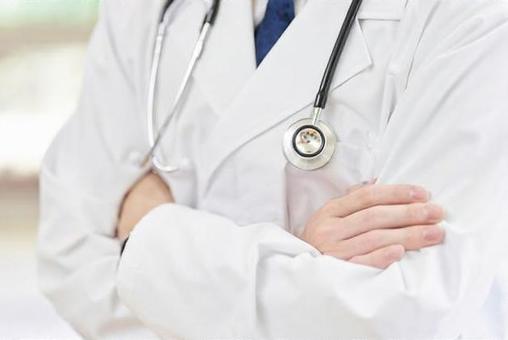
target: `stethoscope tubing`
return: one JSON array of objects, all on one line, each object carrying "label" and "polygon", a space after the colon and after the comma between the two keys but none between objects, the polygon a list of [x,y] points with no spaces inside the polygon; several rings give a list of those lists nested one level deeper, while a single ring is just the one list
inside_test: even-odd
[{"label": "stethoscope tubing", "polygon": [[[220,5],[220,0],[213,0],[211,7],[205,15],[198,39],[174,102],[169,113],[157,131],[157,125],[155,107],[156,103],[158,78],[165,37],[169,20],[169,8],[174,0],[168,0],[164,6],[159,24],[154,46],[152,63],[150,72],[146,111],[147,115],[147,126],[150,149],[143,161],[142,166],[148,166],[150,161],[157,170],[168,173],[178,171],[180,166],[165,165],[160,161],[155,152],[171,123],[177,119],[186,93],[189,87],[191,78],[197,64],[203,53],[209,33],[217,17]],[[296,128],[296,133],[291,136],[286,133],[284,138],[285,144],[294,145],[301,127],[311,126],[313,131],[324,137],[321,140],[326,149],[320,148],[323,154],[302,156],[296,147],[291,148],[285,145],[284,151],[288,160],[297,167],[308,170],[314,170],[327,164],[334,153],[336,136],[333,131],[320,117],[326,106],[330,89],[340,60],[363,0],[352,0],[343,23],[324,72],[314,103],[311,118],[298,121],[291,126],[288,131]]]},{"label": "stethoscope tubing", "polygon": [[169,113],[158,130],[157,136],[155,132],[157,124],[155,110],[155,106],[157,95],[157,85],[164,40],[168,25],[169,18],[168,9],[172,2],[169,0],[165,7],[165,11],[159,25],[154,47],[153,58],[149,81],[149,87],[147,99],[147,126],[150,148],[142,163],[144,167],[151,161],[156,168],[161,171],[170,173],[179,170],[179,166],[165,165],[158,158],[155,153],[171,122],[176,119],[185,94],[189,86],[192,75],[202,54],[211,28],[216,19],[219,6],[221,0],[215,0],[206,15],[204,20],[190,60],[179,89],[176,96],[175,101]]},{"label": "stethoscope tubing", "polygon": [[336,41],[322,78],[321,84],[315,99],[314,106],[315,109],[320,108],[324,111],[329,95],[329,93],[334,76],[335,76],[337,67],[343,53],[347,41],[360,8],[363,0],[352,0],[352,3],[349,8]]},{"label": "stethoscope tubing", "polygon": [[320,86],[314,101],[312,116],[312,125],[317,126],[320,119],[321,114],[326,107],[332,82],[335,75],[338,64],[342,56],[349,34],[352,29],[354,23],[363,0],[352,0],[352,3],[349,8],[341,28],[323,75]]}]

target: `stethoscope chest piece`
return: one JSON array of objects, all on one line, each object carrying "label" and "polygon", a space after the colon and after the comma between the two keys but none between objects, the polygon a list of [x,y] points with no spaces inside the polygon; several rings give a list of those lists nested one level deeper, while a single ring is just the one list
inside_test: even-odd
[{"label": "stethoscope chest piece", "polygon": [[307,171],[315,170],[321,168],[329,163],[334,154],[337,140],[337,138],[333,131],[325,122],[321,121],[314,122],[313,118],[306,118],[293,123],[286,132],[283,139],[283,150],[288,162],[297,168]]},{"label": "stethoscope chest piece", "polygon": [[309,118],[300,120],[291,125],[284,135],[283,142],[283,148],[285,156],[289,163],[301,170],[310,171],[318,169],[323,167],[330,162],[335,152],[337,138],[333,131],[325,122],[320,119],[321,112],[325,110],[327,101],[336,69],[350,33],[352,29],[362,2],[362,0],[352,0],[334,47],[321,81],[320,87],[315,99],[313,107],[313,115]]}]

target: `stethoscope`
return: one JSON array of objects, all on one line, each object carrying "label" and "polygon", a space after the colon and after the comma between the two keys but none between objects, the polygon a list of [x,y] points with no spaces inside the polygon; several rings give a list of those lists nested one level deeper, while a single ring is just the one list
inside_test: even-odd
[{"label": "stethoscope", "polygon": [[[283,138],[283,151],[288,162],[297,168],[309,171],[321,168],[330,162],[335,152],[337,137],[332,129],[321,117],[327,103],[332,82],[340,59],[358,13],[362,0],[352,0],[322,78],[319,90],[316,96],[311,117],[296,121],[288,128]],[[176,118],[181,106],[197,63],[203,54],[210,30],[215,22],[220,6],[220,0],[213,0],[212,4],[205,17],[188,66],[171,110],[164,120],[161,126],[157,129],[155,106],[157,95],[157,87],[161,56],[169,20],[168,10],[174,0],[169,0],[164,6],[158,28],[154,48],[150,74],[147,101],[147,126],[150,149],[143,162],[144,167],[151,163],[157,171],[169,173],[180,170],[180,166],[164,164],[155,153],[170,124]]]}]

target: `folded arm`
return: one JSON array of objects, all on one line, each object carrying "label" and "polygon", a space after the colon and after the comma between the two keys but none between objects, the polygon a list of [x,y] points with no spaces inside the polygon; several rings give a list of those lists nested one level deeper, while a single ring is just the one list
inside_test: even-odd
[{"label": "folded arm", "polygon": [[[101,10],[101,14],[88,50],[82,94],[77,110],[56,137],[45,157],[40,176],[40,194],[41,208],[38,247],[38,274],[40,287],[62,317],[87,339],[150,339],[156,337],[121,302],[117,294],[115,282],[121,244],[115,235],[119,208],[126,190],[144,173],[130,159],[131,152],[145,146],[142,117],[136,101],[139,83],[134,78],[135,73],[126,60],[139,50],[143,55],[148,46],[138,46],[139,41],[147,42],[134,37],[133,29],[128,37],[124,28],[130,17],[124,12],[133,12],[132,3],[126,2],[104,1]],[[154,1],[142,5],[144,11],[153,11]],[[124,36],[129,40],[129,45],[122,45],[118,38]]]},{"label": "folded arm", "polygon": [[392,117],[378,152],[380,183],[417,183],[430,189],[435,200],[447,209],[445,225],[447,240],[444,245],[408,254],[403,260],[382,271],[324,256],[313,247],[270,223],[240,227],[226,218],[176,205],[163,205],[153,211],[141,221],[134,232],[121,262],[118,279],[119,290],[123,301],[145,322],[160,334],[190,337],[246,337],[308,339],[318,334],[324,338],[344,337],[367,338],[413,338],[416,333],[422,338],[457,338],[471,313],[483,303],[498,265],[507,235],[504,226],[508,214],[502,205],[507,199],[506,169],[508,165],[507,120],[508,67],[505,61],[508,57],[508,24],[495,27],[473,41],[449,48],[430,60],[416,72]]}]

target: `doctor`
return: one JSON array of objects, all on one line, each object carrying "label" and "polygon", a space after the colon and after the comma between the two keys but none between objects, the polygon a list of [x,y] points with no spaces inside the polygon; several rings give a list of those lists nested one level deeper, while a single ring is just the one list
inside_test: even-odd
[{"label": "doctor", "polygon": [[[303,170],[286,160],[280,143],[289,126],[312,113],[312,100],[351,1],[341,0],[296,1],[296,17],[271,40],[262,31],[289,12],[275,4],[284,0],[224,0],[179,111],[157,149],[158,156],[176,164],[179,171],[148,173],[139,165],[150,146],[144,127],[154,40],[165,0],[106,2],[89,50],[83,93],[77,111],[56,138],[46,156],[41,174],[41,216],[39,246],[40,286],[62,316],[87,338],[144,339],[159,337],[167,339],[372,339],[383,338],[408,339],[507,338],[506,283],[508,200],[508,98],[508,4],[502,0],[365,0],[356,16],[330,90],[323,116],[337,138],[333,155],[327,164],[312,171]],[[160,65],[156,121],[163,122],[175,99],[210,1],[200,0],[175,0],[168,11],[168,29]],[[122,241],[130,234],[122,255]]]}]

